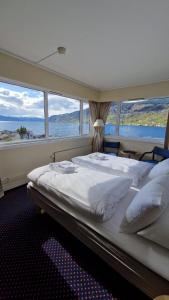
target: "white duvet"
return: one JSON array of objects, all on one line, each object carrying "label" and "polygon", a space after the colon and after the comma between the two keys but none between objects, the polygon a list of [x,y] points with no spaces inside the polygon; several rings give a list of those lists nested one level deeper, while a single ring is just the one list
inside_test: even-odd
[{"label": "white duvet", "polygon": [[98,153],[93,153],[91,154],[72,158],[72,162],[73,162],[82,166],[84,166],[96,169],[102,171],[106,173],[120,175],[131,177],[133,181],[133,185],[137,186],[138,185],[140,180],[152,169],[153,165],[153,164],[132,159],[121,157],[114,156],[106,154]]},{"label": "white duvet", "polygon": [[105,174],[96,170],[91,169],[79,166],[77,167],[75,172],[70,174],[62,174],[51,168],[49,164],[48,166],[41,167],[34,170],[28,174],[28,179],[38,186],[60,197],[60,201],[66,201],[70,205],[79,210],[94,215],[99,221],[103,221],[107,220],[112,216],[116,209],[116,205],[127,194],[130,187],[132,183],[132,179],[127,177]]}]

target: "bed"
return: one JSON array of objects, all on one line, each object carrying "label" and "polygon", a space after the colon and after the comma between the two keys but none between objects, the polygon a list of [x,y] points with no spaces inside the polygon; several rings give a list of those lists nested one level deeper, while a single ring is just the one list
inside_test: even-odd
[{"label": "bed", "polygon": [[[28,185],[28,191],[30,196],[38,206],[46,211],[50,215],[84,243],[124,277],[135,285],[153,299],[156,296],[164,294],[169,294],[169,251],[161,247],[134,234],[131,235],[119,232],[119,226],[123,215],[127,207],[141,187],[148,181],[147,176],[142,180],[137,188],[131,185],[129,191],[125,197],[125,201],[119,201],[116,205],[116,213],[110,218],[103,222],[99,222],[89,214],[85,214],[80,210],[74,208],[71,201],[65,201],[65,195],[62,193],[56,193],[44,177],[44,181],[41,171],[38,175],[41,179],[36,181],[33,176],[29,176],[30,181]],[[93,170],[89,170],[89,176],[91,172],[97,172]],[[115,171],[115,176],[117,175]]]}]

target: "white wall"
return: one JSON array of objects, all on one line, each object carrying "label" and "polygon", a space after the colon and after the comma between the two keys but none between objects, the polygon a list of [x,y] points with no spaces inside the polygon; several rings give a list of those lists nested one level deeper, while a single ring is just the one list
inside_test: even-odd
[{"label": "white wall", "polygon": [[59,140],[56,142],[50,142],[47,144],[38,144],[19,146],[18,144],[17,148],[9,148],[0,150],[0,175],[2,178],[3,185],[5,190],[18,186],[27,182],[26,176],[31,170],[39,166],[45,165],[52,161],[50,157],[53,151],[59,151],[56,156],[56,160],[58,161],[70,159],[75,156],[80,155],[87,154],[91,152],[91,138],[87,137],[81,137],[77,138]]}]

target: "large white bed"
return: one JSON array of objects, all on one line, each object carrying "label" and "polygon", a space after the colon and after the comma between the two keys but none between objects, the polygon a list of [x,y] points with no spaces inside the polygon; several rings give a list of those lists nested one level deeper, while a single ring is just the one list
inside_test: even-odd
[{"label": "large white bed", "polygon": [[[76,193],[78,186],[82,188],[84,195],[84,190],[85,184],[80,184],[80,180],[84,180],[89,186],[89,191],[94,186],[101,184],[101,178],[110,185],[114,184],[114,180],[116,180],[117,174],[116,170],[111,170],[111,175],[99,171],[98,168],[87,168],[83,166],[78,167],[80,175],[79,180],[78,178],[76,172],[71,177],[67,174],[61,174],[56,176],[54,171],[48,166],[41,167],[35,170],[28,175],[30,181],[28,184],[28,190],[32,192],[32,197],[38,205],[46,210],[50,214],[63,225],[67,224],[66,217],[71,216],[73,221],[74,220],[80,223],[77,224],[83,224],[89,233],[90,229],[97,235],[103,238],[106,244],[110,245],[114,245],[129,255],[129,260],[119,259],[118,251],[113,255],[117,260],[125,262],[127,267],[130,260],[130,257],[153,272],[149,274],[146,269],[145,274],[147,274],[153,278],[151,283],[145,283],[146,276],[140,275],[137,270],[138,266],[135,269],[134,276],[139,277],[140,283],[142,279],[144,284],[139,283],[138,279],[132,279],[133,273],[133,266],[135,263],[130,262],[132,267],[127,268],[132,270],[129,280],[133,282],[150,296],[157,296],[159,291],[169,291],[169,285],[165,282],[169,281],[169,250],[159,245],[145,239],[135,234],[129,234],[120,232],[120,225],[127,208],[135,196],[144,185],[150,181],[149,177],[145,175],[140,177],[137,187],[132,184],[131,175],[131,171],[128,177],[130,178],[131,182],[129,189],[125,196],[117,202],[112,214],[105,218],[100,219],[94,218],[92,214],[85,213],[85,210],[80,209],[79,203],[73,201],[71,200],[82,196],[81,191]],[[165,281],[163,285],[160,278],[159,287],[155,285],[158,285],[158,278],[154,277],[154,273]],[[92,242],[95,243],[95,250],[99,244],[94,238]],[[61,219],[57,214],[58,209],[62,212]],[[95,192],[105,193],[99,188],[98,190],[94,189]],[[113,189],[107,190],[108,194],[112,193]],[[125,178],[122,171],[119,177]],[[68,228],[74,228],[73,222]],[[90,246],[91,241],[86,238]],[[72,233],[76,235],[76,228],[75,232]],[[145,173],[149,173],[147,169]],[[68,178],[72,178],[70,182]],[[127,171],[125,175],[127,178]],[[104,247],[102,244],[102,251]],[[123,271],[121,272],[123,276]]]},{"label": "large white bed", "polygon": [[38,186],[32,182],[28,183],[28,188],[33,187],[47,198],[54,204],[85,224],[114,244],[116,245],[129,254],[137,260],[152,270],[166,279],[169,280],[169,251],[166,249],[135,234],[126,234],[118,231],[121,229],[119,227],[126,210],[129,204],[142,185],[147,182],[147,178],[140,184],[139,189],[131,188],[125,200],[118,203],[118,207],[116,207],[116,212],[111,219],[103,223],[95,221],[92,217],[87,216],[74,209],[71,204],[64,201],[58,201],[54,193],[50,192],[43,186]]}]

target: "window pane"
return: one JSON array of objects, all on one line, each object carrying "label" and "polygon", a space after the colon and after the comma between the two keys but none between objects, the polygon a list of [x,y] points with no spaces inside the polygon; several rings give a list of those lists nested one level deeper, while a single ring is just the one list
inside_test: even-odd
[{"label": "window pane", "polygon": [[45,137],[44,118],[44,96],[43,92],[23,87],[16,85],[0,82],[0,143],[5,142],[21,141],[26,140],[43,138]]},{"label": "window pane", "polygon": [[49,137],[62,137],[79,136],[80,132],[79,130],[80,128],[80,101],[61,96],[54,94],[48,94],[48,105],[49,127]]},{"label": "window pane", "polygon": [[118,135],[118,130],[119,114],[119,105],[121,104],[117,103],[112,103],[111,107],[110,108],[109,112],[105,126],[105,135]]},{"label": "window pane", "polygon": [[165,129],[167,118],[169,107],[169,98],[155,98],[153,99],[140,100],[130,101],[126,101],[121,104],[120,124],[120,128],[119,133],[121,136],[139,138],[147,138],[164,139],[165,133]]},{"label": "window pane", "polygon": [[85,102],[83,102],[83,134],[85,135],[89,134],[90,128],[90,117],[89,108],[89,104]]}]

